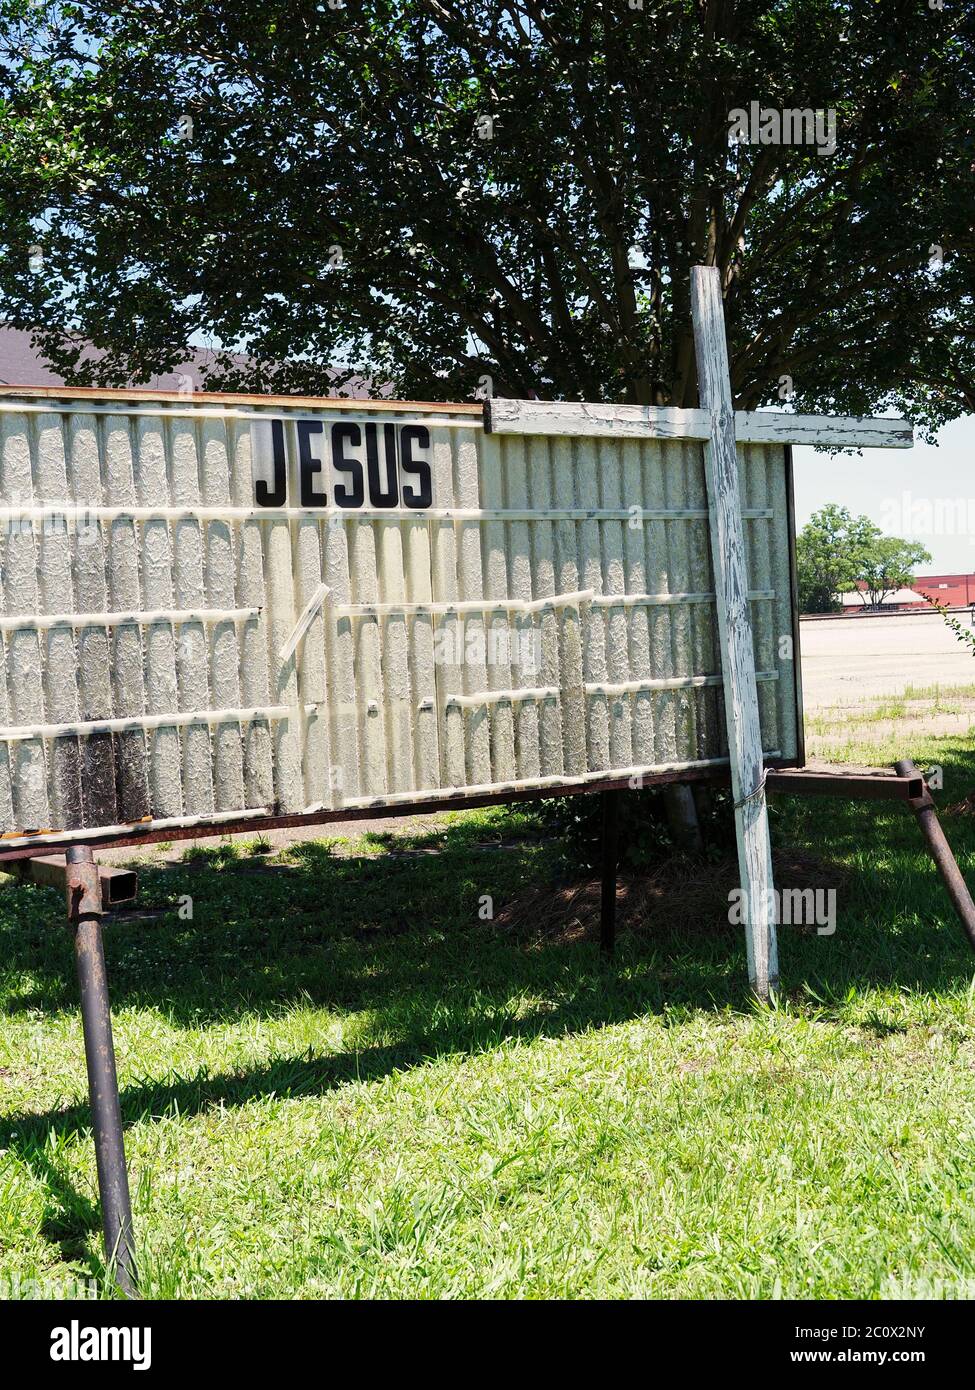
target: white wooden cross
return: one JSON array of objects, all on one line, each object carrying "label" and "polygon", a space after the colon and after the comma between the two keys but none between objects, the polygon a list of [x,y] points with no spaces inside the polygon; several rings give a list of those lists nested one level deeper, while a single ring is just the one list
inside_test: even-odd
[{"label": "white wooden cross", "polygon": [[911,447],[914,437],[909,423],[896,419],[800,416],[787,412],[734,412],[718,268],[701,266],[692,269],[691,298],[701,407],[688,409],[619,404],[524,401],[494,398],[485,407],[486,424],[492,433],[696,440],[703,442],[710,531],[740,875],[746,913],[746,942],[750,983],[757,996],[765,1000],[778,981],[775,907],[754,652],[749,605],[736,443],[813,444],[834,448]]}]

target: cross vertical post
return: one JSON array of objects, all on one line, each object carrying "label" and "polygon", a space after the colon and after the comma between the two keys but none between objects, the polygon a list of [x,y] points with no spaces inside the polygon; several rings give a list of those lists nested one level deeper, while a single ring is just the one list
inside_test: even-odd
[{"label": "cross vertical post", "polygon": [[710,418],[710,438],[703,443],[724,697],[741,887],[744,899],[749,980],[757,996],[764,1001],[778,982],[776,914],[752,630],[749,607],[746,556],[739,483],[734,413],[724,325],[720,272],[716,266],[695,266],[691,272],[691,295],[700,405]]}]

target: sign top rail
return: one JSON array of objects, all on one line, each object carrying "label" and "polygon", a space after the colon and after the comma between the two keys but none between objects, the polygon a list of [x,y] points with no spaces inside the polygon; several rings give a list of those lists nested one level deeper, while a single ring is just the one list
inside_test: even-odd
[{"label": "sign top rail", "polygon": [[480,420],[483,408],[480,402],[462,403],[319,397],[245,393],[164,391],[145,388],[118,388],[14,385],[0,385],[0,399],[61,400],[76,400],[80,402],[130,402],[183,405],[203,408],[213,405],[280,407],[307,409],[347,410],[351,412],[408,412],[423,411],[470,416]]}]

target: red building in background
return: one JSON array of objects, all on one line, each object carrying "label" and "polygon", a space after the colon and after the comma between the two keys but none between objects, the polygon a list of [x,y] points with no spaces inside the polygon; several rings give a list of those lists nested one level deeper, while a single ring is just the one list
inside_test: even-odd
[{"label": "red building in background", "polygon": [[975,574],[943,574],[939,575],[918,575],[910,587],[914,592],[928,595],[940,604],[947,606],[970,606],[975,600]]},{"label": "red building in background", "polygon": [[[938,604],[945,607],[971,607],[975,602],[975,573],[969,574],[918,575],[911,586],[889,593],[884,600],[882,607],[883,611],[932,611],[922,595],[927,595]],[[875,614],[878,610],[869,608],[864,600],[865,584],[861,581],[857,585],[858,592],[846,592],[841,597],[844,615],[851,616]]]}]

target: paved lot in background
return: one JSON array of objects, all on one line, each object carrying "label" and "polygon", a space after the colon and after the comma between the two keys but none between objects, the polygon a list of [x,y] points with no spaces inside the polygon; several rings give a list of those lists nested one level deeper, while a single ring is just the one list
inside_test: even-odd
[{"label": "paved lot in background", "polygon": [[[902,694],[907,685],[918,686],[975,684],[975,658],[970,647],[960,642],[938,614],[932,612],[918,615],[802,621],[800,635],[804,705],[807,711],[838,705],[856,705],[868,698]],[[968,626],[968,614],[964,612],[952,615]]]}]

